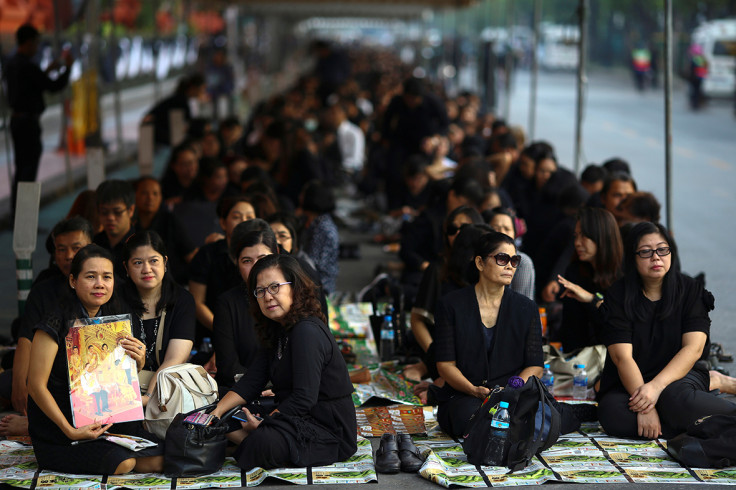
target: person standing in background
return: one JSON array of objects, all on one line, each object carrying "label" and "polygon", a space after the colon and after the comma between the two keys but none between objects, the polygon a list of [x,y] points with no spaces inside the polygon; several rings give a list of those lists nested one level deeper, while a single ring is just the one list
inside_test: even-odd
[{"label": "person standing in background", "polygon": [[[18,182],[27,181],[32,182],[36,180],[42,151],[40,116],[46,108],[43,96],[44,91],[57,92],[63,89],[69,81],[70,69],[73,60],[68,50],[62,52],[63,66],[57,62],[51,63],[44,73],[33,60],[39,47],[40,32],[29,23],[20,26],[16,32],[17,50],[6,65],[6,75],[8,102],[11,112],[10,127],[15,155],[15,172],[11,192],[11,210],[14,218]],[[52,79],[50,74],[55,71],[58,75]]]}]

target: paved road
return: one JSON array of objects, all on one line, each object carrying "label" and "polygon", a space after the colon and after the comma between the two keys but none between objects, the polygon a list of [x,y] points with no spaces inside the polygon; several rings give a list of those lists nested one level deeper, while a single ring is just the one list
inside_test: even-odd
[{"label": "paved road", "polygon": [[[693,274],[705,271],[707,286],[716,297],[716,308],[711,314],[713,340],[724,344],[729,352],[736,352],[736,250],[733,245],[736,235],[732,220],[736,213],[736,123],[731,100],[712,101],[703,112],[693,113],[687,107],[684,85],[676,82],[673,100],[673,228],[680,251],[683,271]],[[590,76],[583,130],[584,143],[583,148],[584,161],[598,163],[615,156],[628,160],[640,190],[652,192],[663,204],[661,219],[665,220],[664,133],[664,93],[662,89],[640,93],[636,92],[630,79],[622,74],[597,72]],[[561,164],[572,169],[575,128],[575,78],[573,74],[541,73],[539,81],[536,139],[545,139],[554,144]],[[522,72],[518,77],[512,99],[510,123],[528,126],[529,76]],[[736,373],[736,365],[731,365],[732,372]]]}]

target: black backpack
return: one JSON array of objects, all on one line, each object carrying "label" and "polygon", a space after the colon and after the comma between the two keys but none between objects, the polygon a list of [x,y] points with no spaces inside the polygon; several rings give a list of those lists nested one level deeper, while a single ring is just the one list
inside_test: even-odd
[{"label": "black backpack", "polygon": [[686,433],[679,435],[672,439],[668,440],[667,449],[675,458],[686,466],[698,468],[723,468],[736,465],[736,415],[710,415],[697,420],[689,426]]},{"label": "black backpack", "polygon": [[464,436],[463,447],[469,463],[476,465],[489,465],[488,457],[491,446],[491,424],[492,416],[488,411],[501,401],[507,401],[509,405],[510,422],[504,459],[504,464],[512,471],[520,470],[527,466],[536,454],[549,448],[557,441],[561,433],[561,425],[567,425],[565,432],[576,430],[580,425],[579,421],[573,422],[574,427],[565,424],[555,401],[538,378],[531,375],[525,385],[518,389],[507,388],[502,390],[497,386],[468,421],[468,433]]}]

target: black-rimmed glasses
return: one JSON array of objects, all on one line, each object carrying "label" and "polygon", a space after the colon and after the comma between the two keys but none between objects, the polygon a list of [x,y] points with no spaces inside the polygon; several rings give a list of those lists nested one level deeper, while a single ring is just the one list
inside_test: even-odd
[{"label": "black-rimmed glasses", "polygon": [[284,285],[291,284],[291,282],[284,282],[282,283],[273,283],[265,287],[259,287],[254,289],[253,293],[256,298],[263,298],[267,290],[272,296],[278,294],[280,286]]},{"label": "black-rimmed glasses", "polygon": [[489,255],[488,257],[494,258],[497,265],[501,266],[505,266],[510,263],[512,267],[516,268],[520,264],[521,256],[519,255],[510,256],[509,254],[503,253],[498,253],[494,255]]},{"label": "black-rimmed glasses", "polygon": [[651,258],[655,252],[659,257],[668,256],[671,252],[670,247],[660,247],[656,249],[643,249],[634,253],[640,257],[646,259]]}]

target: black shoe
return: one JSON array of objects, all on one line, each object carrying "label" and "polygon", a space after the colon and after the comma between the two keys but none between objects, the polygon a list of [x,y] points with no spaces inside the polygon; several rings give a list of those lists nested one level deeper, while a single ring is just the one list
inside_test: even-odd
[{"label": "black shoe", "polygon": [[399,453],[395,434],[384,433],[381,438],[380,444],[375,456],[375,466],[376,472],[384,474],[394,474],[399,472],[401,468],[401,461],[399,457]]},{"label": "black shoe", "polygon": [[424,462],[419,451],[408,434],[398,434],[397,436],[400,462],[400,468],[402,472],[413,473],[418,472]]}]

